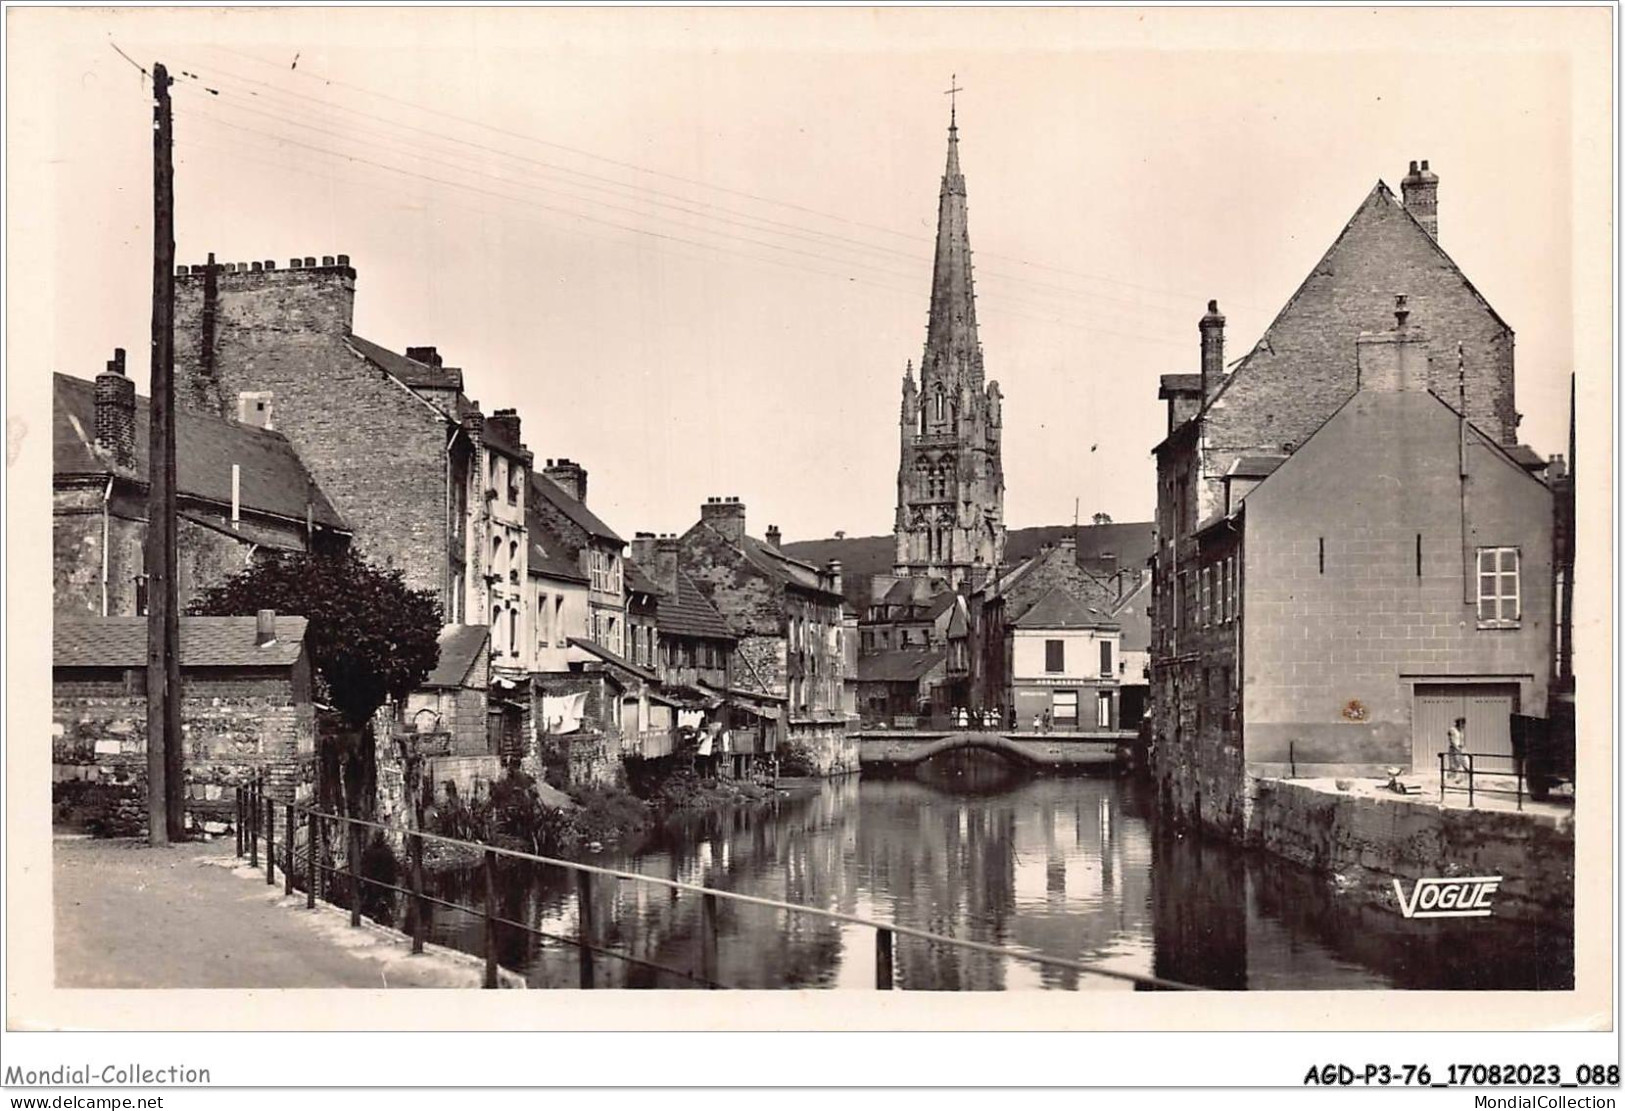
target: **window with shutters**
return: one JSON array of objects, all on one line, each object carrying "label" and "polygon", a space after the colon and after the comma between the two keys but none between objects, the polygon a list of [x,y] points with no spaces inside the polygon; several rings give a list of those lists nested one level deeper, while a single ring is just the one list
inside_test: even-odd
[{"label": "window with shutters", "polygon": [[1103,639],[1100,643],[1100,675],[1104,678],[1110,678],[1113,674],[1113,642]]},{"label": "window with shutters", "polygon": [[1065,669],[1065,644],[1063,640],[1057,639],[1050,639],[1045,641],[1045,669],[1047,673],[1063,673]]},{"label": "window with shutters", "polygon": [[1078,720],[1078,691],[1057,691],[1053,693],[1052,706],[1052,720],[1055,725],[1077,726]]},{"label": "window with shutters", "polygon": [[1512,546],[1477,549],[1478,611],[1478,624],[1480,628],[1510,628],[1519,626],[1521,618],[1519,551]]}]

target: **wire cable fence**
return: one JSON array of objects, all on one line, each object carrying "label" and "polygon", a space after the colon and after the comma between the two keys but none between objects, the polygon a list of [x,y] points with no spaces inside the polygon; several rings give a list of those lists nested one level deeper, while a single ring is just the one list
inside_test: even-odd
[{"label": "wire cable fence", "polygon": [[[613,961],[711,988],[730,987],[719,980],[719,910],[721,903],[765,908],[792,918],[811,918],[874,930],[876,990],[892,990],[895,985],[895,944],[898,937],[1047,968],[1129,983],[1142,990],[1202,990],[1196,986],[1149,975],[1122,971],[1060,957],[959,938],[834,910],[787,902],[459,839],[421,830],[407,830],[284,801],[279,845],[277,803],[267,792],[263,777],[237,788],[236,852],[257,869],[263,841],[267,885],[275,886],[280,866],[285,896],[302,887],[310,909],[320,900],[348,908],[352,927],[361,925],[363,890],[387,891],[403,897],[411,909],[411,952],[423,953],[431,905],[473,916],[483,926],[484,988],[497,988],[500,982],[496,937],[499,925],[576,949],[580,988],[597,988],[602,961]],[[696,899],[701,914],[698,967],[683,968],[657,963],[610,946],[596,920],[596,889],[606,882],[642,885],[668,890],[673,900],[685,895]],[[577,933],[573,936],[501,915],[497,905],[497,861],[501,858],[564,871],[574,877]],[[423,849],[426,841],[450,846],[480,860],[482,905],[471,905],[430,895],[424,882]],[[407,849],[406,886],[362,874],[363,841],[367,831],[404,839]]]}]

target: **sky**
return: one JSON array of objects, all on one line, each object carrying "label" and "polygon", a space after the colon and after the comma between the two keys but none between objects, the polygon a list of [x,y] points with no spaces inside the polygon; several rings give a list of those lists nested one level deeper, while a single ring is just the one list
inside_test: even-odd
[{"label": "sky", "polygon": [[162,60],[175,75],[177,259],[184,263],[348,254],[357,273],[354,331],[393,349],[434,344],[484,408],[516,407],[536,458],[570,457],[589,469],[589,504],[621,533],[686,530],[707,496],[739,496],[756,535],[777,523],[787,540],[889,533],[894,509],[901,376],[922,350],[951,79],[962,87],[957,104],[986,373],[1004,389],[1006,521],[1012,528],[1092,517],[1149,520],[1156,502],[1151,451],[1166,429],[1158,376],[1197,370],[1198,320],[1211,297],[1228,316],[1228,356],[1243,356],[1380,178],[1396,191],[1410,159],[1428,158],[1439,177],[1440,242],[1515,331],[1521,436],[1543,454],[1566,451],[1569,372],[1575,368],[1575,157],[1602,157],[1574,140],[1574,75],[1578,52],[1608,48],[1607,11],[1173,9],[453,10],[353,9],[221,12],[10,10],[10,209],[50,246],[32,265],[12,260],[11,315],[40,340],[41,359],[11,374],[93,376],[118,345],[145,393],[152,237],[150,103],[139,68]]}]

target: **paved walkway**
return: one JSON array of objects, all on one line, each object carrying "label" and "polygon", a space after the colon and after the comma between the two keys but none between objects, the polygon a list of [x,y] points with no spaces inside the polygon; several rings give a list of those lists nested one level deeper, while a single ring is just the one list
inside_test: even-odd
[{"label": "paved walkway", "polygon": [[[263,872],[238,865],[230,841],[155,847],[133,840],[97,840],[60,834],[54,842],[55,984],[62,988],[185,988],[480,987],[483,977],[482,960],[435,946],[414,957],[404,936],[368,923],[352,930],[346,911],[323,904],[306,911],[302,893],[285,899],[279,873],[276,887],[265,885]],[[505,973],[505,986],[517,982]]]},{"label": "paved walkway", "polygon": [[[1516,779],[1509,775],[1480,774],[1476,777],[1474,794],[1470,805],[1464,776],[1458,781],[1453,781],[1441,798],[1439,775],[1436,771],[1416,774],[1408,773],[1400,777],[1402,782],[1420,789],[1415,793],[1402,796],[1388,789],[1386,779],[1364,778],[1296,778],[1274,777],[1282,781],[1332,794],[1357,795],[1411,803],[1441,809],[1468,809],[1519,812]],[[1536,820],[1560,824],[1572,820],[1574,809],[1572,798],[1537,802],[1528,796],[1526,787],[1520,811]],[[1338,782],[1348,783],[1347,789],[1339,788]]]}]

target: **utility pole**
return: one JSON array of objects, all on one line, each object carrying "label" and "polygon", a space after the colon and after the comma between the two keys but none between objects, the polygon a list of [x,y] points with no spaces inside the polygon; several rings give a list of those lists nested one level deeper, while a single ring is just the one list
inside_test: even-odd
[{"label": "utility pole", "polygon": [[174,214],[170,81],[164,64],[153,65],[154,241],[150,375],[149,483],[145,556],[149,587],[147,675],[147,750],[149,842],[160,845],[184,836],[179,623],[178,617],[175,418],[173,368]]}]

